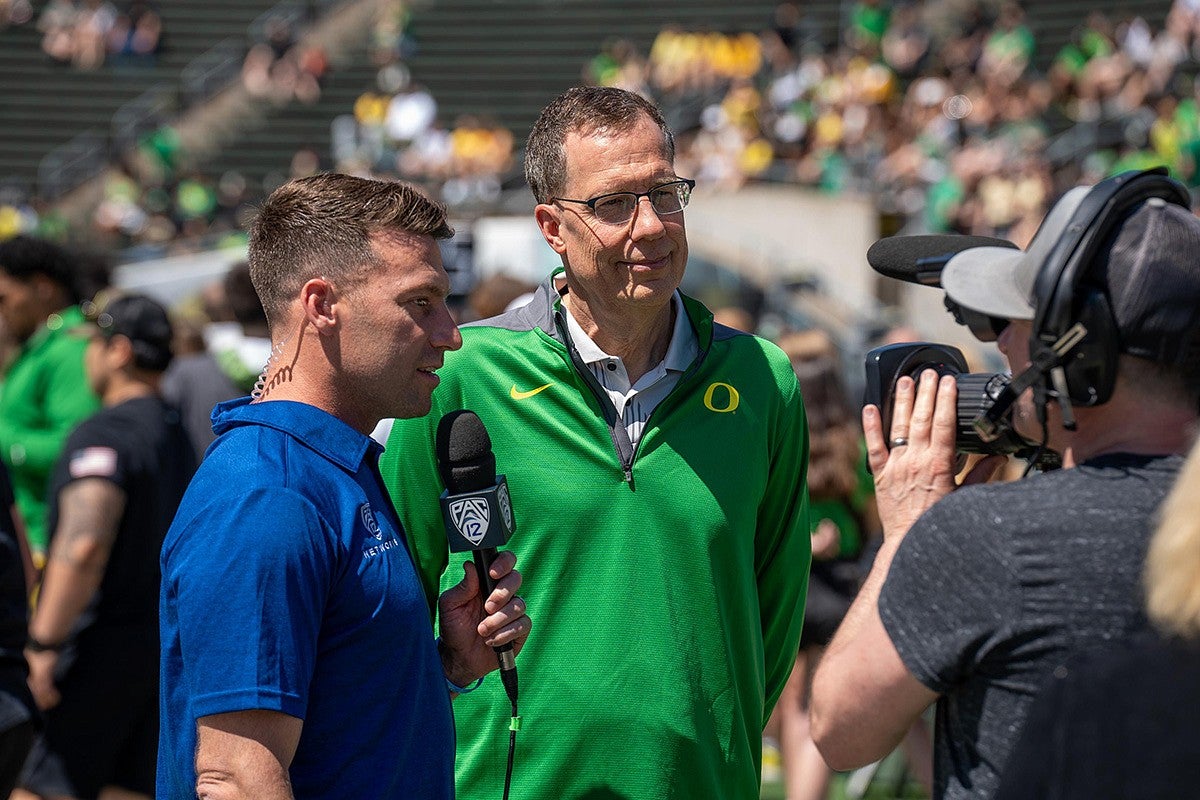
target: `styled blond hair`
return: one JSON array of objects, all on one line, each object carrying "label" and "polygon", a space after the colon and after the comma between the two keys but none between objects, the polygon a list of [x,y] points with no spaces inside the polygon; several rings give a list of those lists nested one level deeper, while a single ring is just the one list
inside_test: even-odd
[{"label": "styled blond hair", "polygon": [[1162,632],[1200,641],[1200,446],[1194,446],[1160,512],[1160,522],[1151,541],[1144,571],[1147,611],[1151,620]]}]

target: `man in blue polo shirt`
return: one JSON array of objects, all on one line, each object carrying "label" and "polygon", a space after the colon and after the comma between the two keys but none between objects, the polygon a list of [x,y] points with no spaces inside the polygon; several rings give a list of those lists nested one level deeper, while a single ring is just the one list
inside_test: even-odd
[{"label": "man in blue polo shirt", "polygon": [[162,690],[157,797],[167,798],[452,798],[454,738],[450,699],[498,665],[492,646],[512,642],[519,651],[530,629],[511,553],[503,553],[490,570],[498,585],[485,604],[473,569],[438,599],[440,638],[435,640],[426,599],[408,551],[405,536],[380,480],[377,463],[381,449],[367,435],[381,418],[425,415],[444,355],[462,343],[444,302],[449,288],[436,240],[450,235],[443,210],[407,185],[324,174],[287,183],[268,198],[251,231],[250,270],[270,323],[274,351],[252,397],[222,403],[213,411],[216,439],[187,493],[162,549]]}]

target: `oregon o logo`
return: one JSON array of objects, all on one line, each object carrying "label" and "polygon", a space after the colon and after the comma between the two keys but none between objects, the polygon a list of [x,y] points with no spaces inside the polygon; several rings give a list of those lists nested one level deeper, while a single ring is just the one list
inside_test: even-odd
[{"label": "oregon o logo", "polygon": [[[714,412],[719,413],[729,413],[734,411],[738,408],[740,401],[740,396],[737,390],[732,386],[726,383],[720,382],[713,382],[708,388],[704,396],[703,400],[705,407]],[[722,408],[714,404],[714,395],[719,386],[726,391],[725,405]]]}]

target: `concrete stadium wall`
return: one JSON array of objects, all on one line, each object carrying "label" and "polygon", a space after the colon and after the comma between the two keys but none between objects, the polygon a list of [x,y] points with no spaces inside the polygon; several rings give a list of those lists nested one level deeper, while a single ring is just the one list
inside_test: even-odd
[{"label": "concrete stadium wall", "polygon": [[878,234],[877,214],[870,200],[845,195],[829,196],[795,187],[773,186],[754,186],[735,191],[696,194],[686,212],[690,250],[710,260],[730,267],[768,290],[787,284],[808,283],[831,296],[853,314],[872,314],[875,307],[874,279],[864,254]]}]

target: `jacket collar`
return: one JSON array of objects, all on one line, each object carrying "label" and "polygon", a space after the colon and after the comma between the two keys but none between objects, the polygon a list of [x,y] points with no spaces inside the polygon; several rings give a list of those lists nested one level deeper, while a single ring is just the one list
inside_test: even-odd
[{"label": "jacket collar", "polygon": [[373,451],[376,461],[383,450],[381,445],[359,432],[328,412],[306,403],[284,400],[276,400],[252,403],[250,397],[244,397],[217,404],[212,413],[214,431],[218,436],[234,428],[249,425],[257,425],[274,429],[290,436],[324,458],[352,473],[358,471],[368,451]]},{"label": "jacket collar", "polygon": [[[566,342],[563,334],[556,323],[556,314],[561,306],[561,295],[555,284],[556,278],[564,273],[564,269],[560,267],[553,272],[538,288],[530,302],[516,311],[532,326],[538,328],[565,346]],[[707,352],[711,345],[713,337],[713,315],[702,303],[680,292],[679,296],[688,319],[696,333],[698,345],[701,353]]]}]

